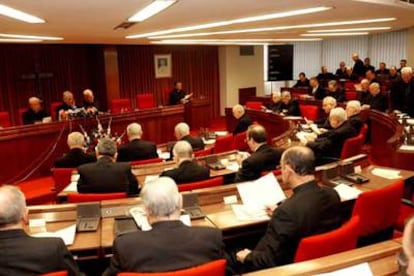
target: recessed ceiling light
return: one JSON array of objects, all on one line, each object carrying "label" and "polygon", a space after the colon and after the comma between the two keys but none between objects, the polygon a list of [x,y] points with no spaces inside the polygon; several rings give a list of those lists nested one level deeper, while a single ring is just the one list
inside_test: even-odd
[{"label": "recessed ceiling light", "polygon": [[56,37],[44,36],[26,35],[12,34],[8,34],[0,33],[0,37],[14,38],[21,39],[27,39],[44,40],[63,40],[63,38],[61,37]]},{"label": "recessed ceiling light", "polygon": [[306,31],[309,33],[319,33],[340,32],[352,32],[367,31],[386,30],[388,30],[392,28],[390,27],[366,27],[362,28],[357,28],[339,29],[332,29],[316,30],[312,30]]},{"label": "recessed ceiling light", "polygon": [[244,23],[261,21],[273,19],[282,18],[313,13],[320,12],[332,9],[332,7],[324,7],[318,7],[303,9],[289,11],[262,15],[242,18],[232,20],[215,22],[198,25],[192,26],[183,27],[160,31],[153,32],[141,34],[130,35],[125,38],[131,39],[162,35],[180,32],[192,31],[196,30],[226,26],[236,24]]},{"label": "recessed ceiling light", "polygon": [[38,42],[42,42],[42,40],[28,39],[20,39],[4,38],[0,38],[0,42],[9,43],[23,43]]},{"label": "recessed ceiling light", "polygon": [[281,38],[279,39],[206,39],[184,40],[169,40],[153,41],[150,43],[157,44],[168,44],[173,45],[177,44],[194,45],[262,45],[271,43],[276,42],[283,42],[306,41],[319,41],[323,39],[319,38]]},{"label": "recessed ceiling light", "polygon": [[9,17],[22,21],[29,23],[45,23],[45,20],[40,18],[21,11],[7,6],[3,5],[0,4],[0,14],[5,16]]},{"label": "recessed ceiling light", "polygon": [[368,32],[341,32],[339,33],[323,33],[305,34],[301,34],[301,36],[335,36],[350,36],[363,35],[367,35],[370,33]]},{"label": "recessed ceiling light", "polygon": [[133,22],[141,22],[157,14],[166,9],[176,2],[178,0],[155,0],[147,6],[129,18],[128,21]]},{"label": "recessed ceiling light", "polygon": [[248,33],[264,32],[275,31],[293,29],[308,28],[312,28],[332,26],[350,25],[357,24],[364,24],[393,21],[397,18],[376,18],[374,19],[355,20],[345,21],[339,21],[320,23],[307,24],[295,25],[279,26],[273,27],[255,28],[251,29],[243,29],[227,31],[208,32],[200,33],[192,33],[171,35],[150,37],[150,39],[168,39],[173,38],[194,37],[201,36],[218,35],[225,34]]}]

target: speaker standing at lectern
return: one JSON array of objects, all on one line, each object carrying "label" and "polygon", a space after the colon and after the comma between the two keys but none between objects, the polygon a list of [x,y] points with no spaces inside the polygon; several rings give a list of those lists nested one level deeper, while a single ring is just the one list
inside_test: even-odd
[{"label": "speaker standing at lectern", "polygon": [[174,83],[174,88],[169,94],[169,104],[172,105],[176,105],[181,103],[183,104],[187,103],[192,96],[192,93],[187,95],[186,96],[186,92],[183,90],[182,89],[182,83],[178,81]]}]

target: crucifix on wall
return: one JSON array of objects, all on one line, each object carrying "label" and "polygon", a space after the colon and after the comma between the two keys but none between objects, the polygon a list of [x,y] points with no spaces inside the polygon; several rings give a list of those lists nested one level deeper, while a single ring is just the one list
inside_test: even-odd
[{"label": "crucifix on wall", "polygon": [[29,73],[21,75],[20,79],[23,80],[34,80],[35,82],[35,91],[34,91],[36,95],[43,96],[42,93],[42,80],[49,79],[53,78],[53,73],[49,72],[41,72],[39,63],[35,63],[35,69],[33,73]]}]

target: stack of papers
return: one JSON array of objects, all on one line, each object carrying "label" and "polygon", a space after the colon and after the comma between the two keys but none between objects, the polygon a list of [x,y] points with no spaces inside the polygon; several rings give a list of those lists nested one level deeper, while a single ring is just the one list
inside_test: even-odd
[{"label": "stack of papers", "polygon": [[400,171],[391,169],[376,168],[372,170],[372,174],[373,174],[377,176],[385,178],[391,180],[398,179],[402,177],[400,174]]},{"label": "stack of papers", "polygon": [[364,263],[352,266],[342,269],[327,273],[325,273],[314,275],[317,276],[346,276],[350,275],[367,276],[373,276],[373,274],[370,268],[368,263]]},{"label": "stack of papers", "polygon": [[339,184],[334,188],[340,196],[341,202],[345,201],[352,200],[356,199],[362,192],[362,191],[354,187],[351,187],[347,185],[343,184]]},{"label": "stack of papers", "polygon": [[76,232],[76,224],[74,224],[67,227],[54,232],[42,232],[30,235],[36,237],[55,237],[60,238],[64,241],[65,245],[72,245],[74,241]]}]

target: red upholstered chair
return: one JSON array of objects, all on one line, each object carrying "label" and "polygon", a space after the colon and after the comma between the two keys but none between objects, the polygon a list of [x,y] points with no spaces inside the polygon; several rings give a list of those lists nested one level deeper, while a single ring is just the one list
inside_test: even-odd
[{"label": "red upholstered chair", "polygon": [[126,198],[126,195],[127,196],[125,192],[120,192],[122,193],[100,193],[102,194],[88,193],[83,194],[77,193],[68,193],[67,195],[67,199],[69,203],[76,203],[87,202],[98,201],[114,199],[119,199]]},{"label": "red upholstered chair", "polygon": [[165,161],[161,158],[152,158],[154,159],[139,160],[135,161],[131,161],[130,164],[132,166],[142,165],[155,163],[159,163]]},{"label": "red upholstered chair", "polygon": [[218,260],[210,262],[194,267],[176,271],[166,272],[148,273],[128,272],[118,273],[118,276],[202,276],[224,276],[225,274],[226,260],[222,259],[223,260]]},{"label": "red upholstered chair", "polygon": [[318,119],[319,109],[317,106],[313,105],[304,105],[300,104],[299,106],[302,116],[305,117],[310,120],[314,121]]},{"label": "red upholstered chair", "polygon": [[243,133],[239,133],[234,136],[234,143],[235,149],[242,151],[248,151],[250,150],[248,145],[246,141],[246,132],[241,132]]},{"label": "red upholstered chair", "polygon": [[212,154],[212,148],[205,148],[207,149],[195,151],[194,154],[195,157],[207,156],[211,154]]},{"label": "red upholstered chair", "polygon": [[23,125],[23,114],[29,109],[27,108],[19,108],[18,111],[18,123],[19,125]]},{"label": "red upholstered chair", "polygon": [[52,272],[44,274],[39,275],[41,276],[68,276],[68,275],[67,271],[58,271],[56,272]]},{"label": "red upholstered chair", "polygon": [[358,91],[352,90],[348,90],[346,91],[345,92],[345,96],[347,101],[356,100],[358,99],[357,92]]},{"label": "red upholstered chair", "polygon": [[402,202],[401,202],[397,220],[395,227],[397,231],[403,232],[406,221],[410,218],[414,216],[414,203],[413,201],[414,197],[414,193],[412,198],[411,201],[406,199],[402,199]]},{"label": "red upholstered chair", "polygon": [[184,184],[177,185],[180,192],[189,191],[197,189],[206,188],[210,187],[221,186],[223,183],[223,177],[221,176],[219,177],[217,177],[209,179],[202,181],[200,181]]},{"label": "red upholstered chair", "polygon": [[346,223],[339,228],[326,233],[310,236],[302,239],[299,244],[298,248],[295,255],[295,262],[299,262],[309,260],[326,256],[338,253],[356,248],[358,236],[359,218],[358,216],[354,216]]},{"label": "red upholstered chair", "polygon": [[351,90],[355,90],[355,84],[357,84],[357,83],[349,81],[346,81],[344,84],[344,88],[347,89]]},{"label": "red upholstered chair", "polygon": [[245,105],[247,109],[248,108],[257,110],[261,110],[262,106],[262,102],[254,101],[247,101]]},{"label": "red upholstered chair", "polygon": [[111,113],[116,114],[116,113],[127,112],[132,110],[131,102],[130,99],[122,98],[124,99],[112,99],[110,105]]},{"label": "red upholstered chair", "polygon": [[0,113],[0,126],[4,128],[6,127],[10,127],[11,126],[9,113],[7,111],[3,111],[1,112]]},{"label": "red upholstered chair", "polygon": [[54,121],[58,120],[56,112],[56,108],[63,103],[61,102],[52,102],[50,105],[50,114],[52,118],[53,122]]},{"label": "red upholstered chair", "polygon": [[155,101],[154,99],[154,95],[150,93],[146,93],[144,94],[140,94],[136,96],[136,107],[139,109],[144,109],[156,107]]},{"label": "red upholstered chair", "polygon": [[368,125],[365,123],[364,123],[360,130],[360,135],[364,136],[363,137],[364,143],[366,140],[366,139],[368,131]]},{"label": "red upholstered chair", "polygon": [[362,152],[362,147],[364,143],[364,138],[360,133],[358,136],[350,138],[347,139],[344,144],[341,153],[341,159],[345,159],[359,154]]},{"label": "red upholstered chair", "polygon": [[54,182],[54,192],[57,194],[67,187],[70,184],[71,180],[72,173],[77,169],[75,168],[52,168],[51,170]]},{"label": "red upholstered chair", "polygon": [[230,151],[235,149],[234,141],[234,138],[232,134],[229,134],[229,135],[217,137],[213,151],[215,154]]},{"label": "red upholstered chair", "polygon": [[353,209],[352,216],[359,216],[360,220],[359,235],[358,245],[362,246],[389,239],[392,237],[394,225],[396,224],[399,212],[403,190],[404,180],[398,180],[393,184],[383,188],[364,192],[357,198]]}]

